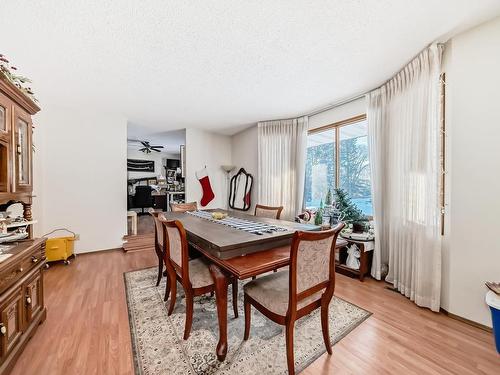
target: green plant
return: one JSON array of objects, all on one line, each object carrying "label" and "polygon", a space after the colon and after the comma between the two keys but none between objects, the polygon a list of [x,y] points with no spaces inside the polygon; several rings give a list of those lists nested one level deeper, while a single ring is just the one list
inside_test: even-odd
[{"label": "green plant", "polygon": [[323,207],[323,201],[321,200],[320,206],[316,213],[314,220],[314,224],[317,225],[322,225]]},{"label": "green plant", "polygon": [[331,189],[328,189],[325,199],[325,206],[331,206],[332,204],[332,196]]},{"label": "green plant", "polygon": [[336,204],[338,209],[341,213],[344,222],[349,224],[353,223],[366,222],[369,220],[362,212],[351,200],[348,193],[342,189],[338,188],[334,189],[335,199]]}]

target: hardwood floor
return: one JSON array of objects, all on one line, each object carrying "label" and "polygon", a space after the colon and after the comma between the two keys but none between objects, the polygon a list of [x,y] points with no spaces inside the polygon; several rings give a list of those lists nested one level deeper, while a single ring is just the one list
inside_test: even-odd
[{"label": "hardwood floor", "polygon": [[[152,251],[124,252],[117,250],[80,255],[70,266],[54,265],[45,273],[46,302],[48,311],[47,318],[31,340],[12,371],[11,375],[48,374],[133,374],[133,365],[123,277],[123,272],[156,265],[156,256]],[[363,283],[345,276],[337,275],[336,295],[370,311],[373,315],[333,347],[333,356],[323,355],[304,371],[306,375],[323,374],[500,374],[500,356],[495,352],[492,334],[440,314],[436,314],[418,307],[399,294],[384,288],[385,284],[368,279]]]}]

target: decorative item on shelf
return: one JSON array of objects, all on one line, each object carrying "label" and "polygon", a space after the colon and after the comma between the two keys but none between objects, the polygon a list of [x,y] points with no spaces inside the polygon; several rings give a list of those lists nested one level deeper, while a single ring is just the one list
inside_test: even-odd
[{"label": "decorative item on shelf", "polygon": [[348,247],[347,251],[347,255],[348,254],[346,262],[346,266],[352,269],[359,270],[360,266],[360,259],[359,261],[360,255],[360,251],[357,245],[356,244],[352,244]]},{"label": "decorative item on shelf", "polygon": [[300,223],[305,224],[309,223],[313,216],[313,214],[311,211],[307,210],[302,213],[298,215],[297,216],[295,219],[296,222]]},{"label": "decorative item on shelf", "polygon": [[4,77],[13,84],[25,95],[33,101],[38,102],[34,95],[33,91],[29,85],[32,81],[26,77],[16,74],[17,68],[11,64],[4,54],[0,54],[0,76]]}]

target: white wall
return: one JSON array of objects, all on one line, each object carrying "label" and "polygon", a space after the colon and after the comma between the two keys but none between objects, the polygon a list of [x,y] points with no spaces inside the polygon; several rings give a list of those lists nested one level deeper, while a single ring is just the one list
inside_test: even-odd
[{"label": "white wall", "polygon": [[186,172],[185,177],[186,202],[195,201],[199,202],[202,196],[202,191],[201,186],[195,175],[195,172],[207,167],[208,172],[215,198],[204,208],[227,208],[227,188],[226,173],[221,169],[221,165],[225,165],[232,164],[231,157],[231,137],[217,134],[197,129],[186,129]]},{"label": "white wall", "polygon": [[500,204],[500,146],[500,69],[500,17],[489,22],[455,37],[448,43],[445,59],[445,69],[447,76],[447,107],[446,118],[448,134],[448,191],[449,215],[444,255],[445,267],[443,271],[443,307],[449,312],[491,327],[490,313],[484,301],[486,290],[483,283],[488,280],[500,281],[500,245],[498,240]]},{"label": "white wall", "polygon": [[156,177],[160,175],[166,176],[166,171],[164,167],[166,163],[166,159],[176,159],[180,160],[180,154],[167,153],[163,152],[157,152],[153,151],[149,154],[139,151],[135,148],[127,147],[127,159],[147,160],[151,161],[152,159],[155,163],[155,168],[154,172],[130,171],[126,172],[129,179],[148,177]]},{"label": "white wall", "polygon": [[251,208],[246,212],[250,213],[254,212],[258,197],[257,191],[258,167],[257,142],[258,133],[256,125],[232,136],[231,141],[231,146],[232,164],[236,166],[236,168],[232,175],[238,171],[242,167],[254,177],[251,195]]},{"label": "white wall", "polygon": [[34,140],[37,150],[34,157],[35,169],[34,192],[37,196],[34,203],[33,212],[39,223],[35,228],[35,235],[39,236],[57,228],[66,227],[80,234],[80,241],[76,241],[76,252],[84,252],[121,247],[123,235],[127,233],[126,213],[127,209],[126,166],[127,146],[126,119],[119,116],[93,112],[82,112],[53,107],[46,105],[34,119],[36,126]]}]

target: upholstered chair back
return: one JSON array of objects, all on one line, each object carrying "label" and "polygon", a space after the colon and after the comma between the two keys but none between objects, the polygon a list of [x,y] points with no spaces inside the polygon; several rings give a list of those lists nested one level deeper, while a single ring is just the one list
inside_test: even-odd
[{"label": "upholstered chair back", "polygon": [[341,223],[334,228],[326,231],[310,232],[297,232],[294,237],[292,245],[291,256],[291,270],[290,277],[295,277],[296,293],[297,295],[303,292],[312,290],[316,292],[327,287],[330,283],[334,281],[335,269],[335,243],[339,233],[345,224]]},{"label": "upholstered chair back", "polygon": [[172,213],[173,212],[177,212],[196,211],[197,209],[197,202],[189,202],[187,203],[177,203],[179,204],[171,203],[170,205]]},{"label": "upholstered chair back", "polygon": [[257,204],[255,208],[255,216],[256,216],[275,219],[279,219],[284,206],[274,207],[261,205]]},{"label": "upholstered chair back", "polygon": [[175,227],[170,227],[166,227],[167,232],[169,253],[171,261],[175,263],[178,267],[183,268],[182,259],[182,241],[180,233],[178,228],[174,226]]},{"label": "upholstered chair back", "polygon": [[148,211],[151,215],[153,218],[155,226],[155,239],[156,243],[162,250],[163,252],[163,230],[164,232],[163,226],[159,218],[160,212],[154,210],[154,209],[150,208]]},{"label": "upholstered chair back", "polygon": [[307,241],[304,240],[299,243],[297,254],[297,293],[300,293],[316,285],[329,280],[330,272],[330,256],[333,240],[333,236],[328,237],[323,239]]}]

